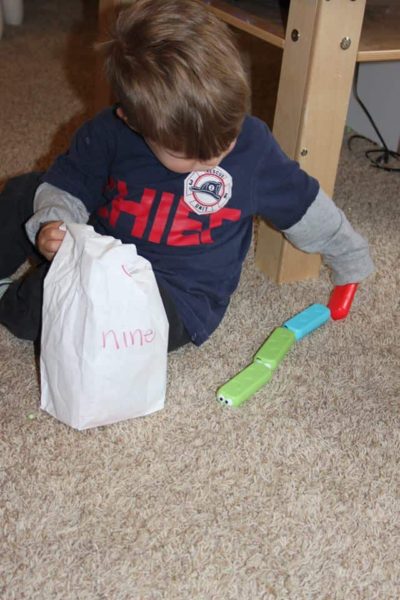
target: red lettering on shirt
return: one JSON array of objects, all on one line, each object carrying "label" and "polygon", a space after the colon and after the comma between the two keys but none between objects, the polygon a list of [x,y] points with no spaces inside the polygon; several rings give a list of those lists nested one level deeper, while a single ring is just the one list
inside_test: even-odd
[{"label": "red lettering on shirt", "polygon": [[200,232],[202,228],[202,222],[188,218],[190,213],[193,214],[181,197],[179,203],[168,237],[167,242],[168,245],[179,246],[183,246],[200,245],[200,234],[198,233],[188,235],[187,232],[196,230]]},{"label": "red lettering on shirt", "polygon": [[131,199],[127,199],[128,192],[126,182],[122,181],[117,182],[118,195],[112,200],[112,205],[109,220],[111,226],[115,227],[121,212],[130,214],[136,217],[130,234],[135,237],[142,238],[144,234],[153,202],[156,194],[156,190],[145,188],[140,201],[138,202]]},{"label": "red lettering on shirt", "polygon": [[[167,245],[174,246],[197,246],[201,244],[212,244],[214,241],[212,237],[212,230],[221,227],[224,221],[239,221],[241,214],[241,210],[233,208],[224,207],[215,213],[200,218],[195,215],[181,196],[170,229],[167,235]],[[116,228],[121,213],[129,214],[135,217],[133,225],[130,232],[133,237],[143,239],[157,191],[149,188],[144,188],[140,201],[128,197],[127,185],[125,181],[110,182],[110,187],[116,187],[118,192],[111,202],[110,209],[103,207],[98,210],[98,215],[108,220],[112,227]],[[174,201],[175,195],[169,192],[163,192],[147,239],[154,243],[160,243],[165,232]]]},{"label": "red lettering on shirt", "polygon": [[211,232],[212,229],[217,228],[221,226],[224,220],[234,221],[238,221],[241,215],[241,211],[237,209],[226,208],[221,208],[218,212],[210,214],[209,228],[202,231],[201,236],[201,243],[205,244],[209,243],[213,243],[214,240],[212,239]]},{"label": "red lettering on shirt", "polygon": [[160,243],[162,236],[166,226],[167,221],[171,208],[174,198],[174,194],[166,192],[164,192],[161,197],[160,203],[155,216],[153,224],[149,236],[149,241],[157,243]]}]

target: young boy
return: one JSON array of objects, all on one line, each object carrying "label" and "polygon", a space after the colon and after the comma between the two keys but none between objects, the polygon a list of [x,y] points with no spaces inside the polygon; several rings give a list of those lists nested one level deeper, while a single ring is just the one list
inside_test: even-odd
[{"label": "young boy", "polygon": [[[10,182],[1,199],[0,278],[9,277],[35,248],[45,260],[20,281],[3,280],[0,321],[16,335],[34,341],[40,334],[43,278],[65,235],[59,228],[62,222],[91,223],[97,231],[136,245],[138,252],[152,263],[170,324],[170,351],[190,341],[200,346],[220,323],[239,280],[242,264],[250,244],[254,214],[265,217],[299,248],[309,252],[320,252],[332,271],[334,284],[358,283],[374,270],[366,241],[354,231],[344,215],[310,177],[282,152],[265,124],[246,114],[250,93],[240,57],[228,28],[196,0],[137,0],[119,15],[113,35],[103,46],[106,71],[118,104],[102,112],[78,130],[68,152],[59,157],[42,177],[34,175]],[[25,222],[29,242],[20,225]]]}]

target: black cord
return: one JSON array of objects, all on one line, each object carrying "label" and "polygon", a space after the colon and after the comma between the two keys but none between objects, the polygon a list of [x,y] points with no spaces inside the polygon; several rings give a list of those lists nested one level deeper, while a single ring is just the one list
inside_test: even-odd
[{"label": "black cord", "polygon": [[[400,172],[400,167],[392,167],[388,166],[390,158],[394,158],[396,160],[400,160],[400,153],[392,151],[388,148],[372,117],[360,97],[358,91],[359,62],[356,64],[353,86],[353,90],[354,96],[364,112],[376,133],[382,145],[381,147],[365,151],[365,155],[370,161],[374,167],[392,172]],[[347,144],[349,149],[352,150],[352,146],[351,144],[354,139],[362,139],[370,141],[368,138],[362,135],[356,134],[349,137]],[[371,158],[376,154],[377,158]]]}]

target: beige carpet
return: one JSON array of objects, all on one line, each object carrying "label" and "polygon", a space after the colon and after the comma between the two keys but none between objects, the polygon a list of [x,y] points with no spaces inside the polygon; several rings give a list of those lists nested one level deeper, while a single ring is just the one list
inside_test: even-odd
[{"label": "beige carpet", "polygon": [[[399,249],[400,176],[374,170],[359,152],[355,155],[343,148],[335,199],[370,241],[378,272],[360,288],[351,316],[346,322],[330,323],[296,345],[269,384],[237,412],[219,407],[214,398],[217,387],[246,365],[272,329],[313,302],[326,302],[332,286],[325,268],[318,281],[279,286],[262,278],[249,255],[240,285],[221,328],[202,348],[185,348],[170,356],[166,410],[152,416],[82,433],[71,430],[39,410],[39,392],[32,345],[15,339],[0,327],[0,597],[4,600],[247,600],[396,599],[400,598],[399,463],[400,444],[399,423]],[[0,180],[47,164],[67,144],[71,131],[88,113],[93,91],[93,56],[87,51],[95,32],[96,3],[91,0],[25,0],[26,17],[23,27],[7,27],[0,43]]]}]

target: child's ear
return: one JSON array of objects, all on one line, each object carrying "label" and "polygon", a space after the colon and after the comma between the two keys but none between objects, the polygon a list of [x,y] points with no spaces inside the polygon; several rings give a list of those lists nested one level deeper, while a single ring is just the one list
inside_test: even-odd
[{"label": "child's ear", "polygon": [[127,123],[127,118],[122,108],[121,107],[117,107],[116,112],[117,116],[126,123]]}]

